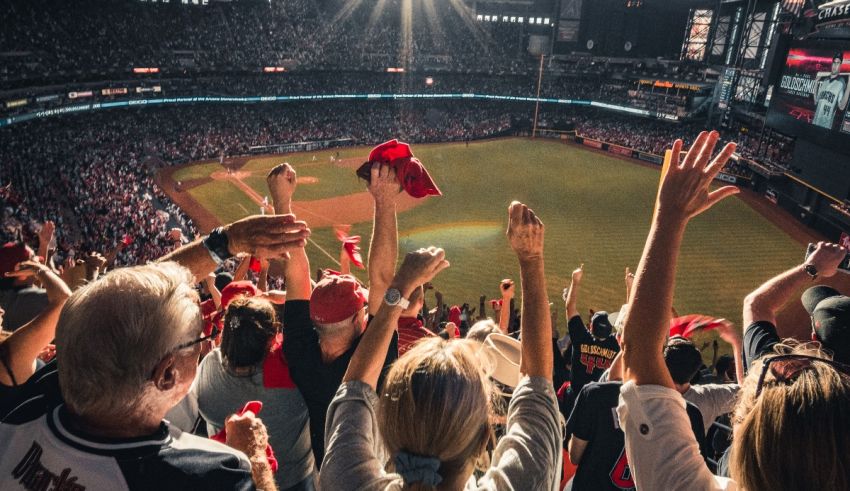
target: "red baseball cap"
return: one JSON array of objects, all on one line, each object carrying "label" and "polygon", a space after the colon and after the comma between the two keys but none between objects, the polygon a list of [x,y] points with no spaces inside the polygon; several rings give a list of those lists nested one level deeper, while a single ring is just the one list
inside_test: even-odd
[{"label": "red baseball cap", "polygon": [[5,275],[5,273],[14,271],[16,265],[20,263],[28,260],[32,257],[32,253],[25,244],[21,243],[9,242],[0,246],[0,279]]},{"label": "red baseball cap", "polygon": [[221,310],[225,310],[231,302],[239,296],[246,296],[251,297],[259,295],[261,293],[251,281],[244,280],[242,281],[235,281],[228,284],[221,292]]},{"label": "red baseball cap", "polygon": [[368,293],[352,275],[331,273],[325,275],[316,285],[312,292],[310,300],[310,317],[315,323],[328,324],[339,322],[351,317],[366,305],[368,297]]}]

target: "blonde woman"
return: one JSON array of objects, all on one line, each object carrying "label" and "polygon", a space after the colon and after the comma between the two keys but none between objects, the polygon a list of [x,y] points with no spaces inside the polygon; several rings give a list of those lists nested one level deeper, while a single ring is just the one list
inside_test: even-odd
[{"label": "blonde woman", "polygon": [[[491,386],[474,341],[430,339],[419,342],[392,366],[379,396],[375,391],[384,356],[401,309],[397,297],[407,298],[416,287],[430,280],[449,265],[441,249],[431,248],[408,254],[392,283],[382,305],[360,343],[328,412],[326,435],[327,447],[320,477],[320,489],[337,490],[371,490],[554,489],[559,477],[562,432],[552,380],[551,323],[545,289],[543,265],[543,224],[527,206],[515,202],[510,206],[509,241],[519,260],[522,279],[523,307],[521,381],[513,394],[508,412],[506,435],[495,446],[490,464],[487,458],[494,442],[489,422]],[[485,472],[477,482],[472,476],[476,468]]]},{"label": "blonde woman", "polygon": [[727,144],[715,159],[710,159],[718,140],[718,132],[702,132],[684,159],[680,162],[681,140],[674,142],[671,163],[661,183],[650,233],[638,268],[623,334],[623,367],[626,382],[622,388],[618,414],[626,439],[626,451],[637,488],[648,490],[749,490],[850,489],[850,417],[850,378],[847,367],[831,361],[824,353],[810,347],[778,348],[779,354],[767,354],[755,363],[743,383],[733,425],[733,445],[730,460],[731,479],[713,476],[704,465],[686,416],[683,399],[674,386],[663,359],[662,349],[669,324],[677,257],[688,221],[738,190],[728,185],[709,192],[710,183],[734,151],[735,144]]}]

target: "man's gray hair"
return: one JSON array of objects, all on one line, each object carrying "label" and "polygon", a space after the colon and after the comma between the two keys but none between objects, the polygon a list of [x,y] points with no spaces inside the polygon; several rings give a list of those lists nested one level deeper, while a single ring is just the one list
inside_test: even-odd
[{"label": "man's gray hair", "polygon": [[202,321],[193,276],[186,268],[172,262],[117,269],[75,291],[62,309],[56,332],[60,384],[64,401],[79,416],[108,414],[142,406],[145,395],[153,388],[150,378],[157,363],[180,343],[189,340],[200,331]]}]

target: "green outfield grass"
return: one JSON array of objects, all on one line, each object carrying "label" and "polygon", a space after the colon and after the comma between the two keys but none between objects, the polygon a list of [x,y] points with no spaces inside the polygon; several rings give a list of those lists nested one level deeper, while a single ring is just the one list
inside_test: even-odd
[{"label": "green outfield grass", "polygon": [[[444,247],[453,266],[434,282],[450,302],[476,305],[480,293],[495,298],[501,278],[518,278],[518,267],[504,237],[507,205],[515,199],[528,203],[546,223],[546,267],[548,294],[563,315],[560,296],[573,268],[585,263],[585,280],[578,301],[581,313],[592,309],[616,311],[624,301],[623,270],[627,265],[635,269],[645,241],[660,170],[554,141],[534,141],[516,138],[464,144],[414,145],[414,153],[426,164],[445,196],[426,199],[423,205],[399,215],[400,253],[429,244]],[[692,222],[686,235],[677,280],[675,306],[681,314],[700,313],[726,317],[739,324],[743,297],[765,279],[799,262],[804,248],[737,198],[730,198]],[[252,160],[243,170],[258,171],[258,176],[245,180],[262,195],[268,194],[261,173],[283,159],[293,163],[300,176],[318,176],[320,183],[298,186],[296,200],[349,194],[366,188],[354,178],[353,172],[329,164],[330,151]],[[257,207],[231,184],[210,183],[191,190],[193,196],[224,222],[245,215],[239,206],[252,211]],[[318,248],[338,257],[338,243],[330,229],[318,229],[308,250],[313,267],[333,267],[332,260]],[[364,236],[363,252],[366,257],[371,222],[354,223],[353,233]],[[342,150],[341,157],[366,158],[368,148]],[[196,172],[190,167],[179,172]]]}]

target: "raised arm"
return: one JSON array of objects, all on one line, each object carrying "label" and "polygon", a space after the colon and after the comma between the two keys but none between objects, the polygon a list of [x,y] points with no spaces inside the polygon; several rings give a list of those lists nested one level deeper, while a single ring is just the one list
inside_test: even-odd
[{"label": "raised arm", "polygon": [[[352,357],[342,382],[362,381],[376,390],[379,376],[384,366],[386,354],[403,309],[399,306],[392,307],[385,304],[382,296],[372,303],[379,303],[377,313],[364,333]],[[410,297],[415,288],[431,280],[441,271],[449,266],[449,262],[445,259],[445,252],[440,248],[431,247],[407,254],[398,272],[388,287],[398,289],[405,300]]]},{"label": "raised arm", "polygon": [[772,278],[747,295],[744,300],[743,315],[744,328],[758,321],[766,321],[777,326],[777,334],[782,338],[791,336],[794,332],[789,332],[776,325],[776,316],[782,306],[802,288],[811,284],[814,279],[805,269],[813,267],[818,277],[830,277],[836,274],[838,266],[846,254],[846,250],[836,244],[819,242],[814,251],[806,261]]},{"label": "raised arm", "polygon": [[204,279],[204,283],[210,295],[217,310],[221,308],[221,293],[218,289],[215,284],[215,279],[216,277],[214,273],[209,273]]},{"label": "raised arm", "polygon": [[682,141],[677,139],[673,146],[670,167],[662,178],[649,235],[637,271],[623,332],[623,352],[624,376],[638,385],[649,384],[674,387],[662,353],[669,327],[678,256],[685,229],[689,220],[714,205],[722,199],[738,192],[737,187],[727,186],[709,192],[711,181],[723,167],[735,149],[735,143],[727,144],[719,155],[712,161],[711,156],[720,135],[713,131],[700,133],[684,160],[680,161]]},{"label": "raised arm", "polygon": [[235,270],[233,274],[233,281],[241,281],[246,279],[249,270],[252,256],[249,254],[244,254],[241,258],[238,265]]},{"label": "raised arm", "polygon": [[[284,266],[284,274],[288,300],[309,300],[312,290],[312,285],[310,279],[310,266],[306,251],[303,247],[296,250],[291,251],[289,259]],[[289,163],[282,163],[272,169],[267,177],[267,182],[273,202],[274,209],[276,214],[292,214],[292,197],[296,187],[297,177],[295,171]]]},{"label": "raised arm", "polygon": [[9,386],[15,383],[20,384],[27,380],[33,373],[36,356],[55,338],[55,331],[61,310],[66,301],[71,294],[70,288],[55,274],[45,265],[31,261],[27,261],[21,264],[16,271],[6,273],[6,277],[26,278],[35,276],[46,290],[48,298],[48,303],[45,309],[37,316],[29,322],[12,333],[4,342],[4,348],[8,355],[6,360],[14,376],[14,381],[6,369],[0,369],[0,383]]},{"label": "raised arm", "polygon": [[544,242],[544,224],[526,205],[515,201],[509,206],[509,223],[507,233],[508,240],[517,257],[520,267],[522,303],[521,337],[522,335],[520,373],[534,377],[542,377],[551,381],[553,373],[553,359],[551,335],[551,321],[545,283],[543,254]]},{"label": "raised arm", "polygon": [[578,292],[583,276],[583,263],[579,267],[572,272],[570,285],[564,294],[564,298],[566,309],[566,317],[568,321],[573,317],[579,315],[577,308],[577,298]]},{"label": "raised arm", "polygon": [[[290,252],[302,250],[310,232],[305,223],[296,221],[293,215],[255,215],[221,227],[217,231],[222,234],[227,244],[227,253],[232,256],[242,252],[266,258],[277,258],[288,257]],[[196,278],[202,278],[214,271],[218,264],[204,244],[205,238],[201,238],[157,259],[159,262],[174,261],[189,269]]]},{"label": "raised arm", "polygon": [[736,383],[740,385],[744,379],[744,371],[742,355],[743,351],[742,336],[740,331],[729,321],[724,319],[721,325],[718,329],[718,333],[721,338],[732,346],[734,360],[736,372]]},{"label": "raised arm", "polygon": [[498,324],[501,331],[505,334],[509,334],[510,324],[510,301],[514,298],[515,286],[513,280],[508,279],[504,279],[500,284],[501,297],[502,303],[499,312],[499,322]]},{"label": "raised arm", "polygon": [[[374,208],[373,229],[368,256],[368,267],[370,296],[374,295],[374,298],[382,298],[395,272],[398,250],[396,200],[400,192],[400,188],[395,170],[391,166],[373,163],[371,169],[371,177],[368,189],[374,200]],[[380,304],[370,303],[369,310],[372,315],[376,314]]]},{"label": "raised arm", "polygon": [[50,252],[50,244],[53,239],[55,230],[55,226],[54,222],[49,220],[44,222],[38,234],[39,244],[37,255],[43,258],[45,264],[49,264]]}]

